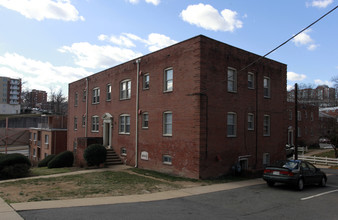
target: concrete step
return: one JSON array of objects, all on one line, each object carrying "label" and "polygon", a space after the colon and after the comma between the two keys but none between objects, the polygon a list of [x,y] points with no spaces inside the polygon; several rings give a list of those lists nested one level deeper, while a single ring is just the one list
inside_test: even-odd
[{"label": "concrete step", "polygon": [[109,166],[110,165],[118,165],[123,164],[122,160],[121,159],[116,153],[113,149],[107,149],[107,153],[106,160],[105,164]]}]

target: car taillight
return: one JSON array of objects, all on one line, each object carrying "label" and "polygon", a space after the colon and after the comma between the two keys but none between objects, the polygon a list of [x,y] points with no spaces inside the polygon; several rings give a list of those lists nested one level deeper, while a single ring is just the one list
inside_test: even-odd
[{"label": "car taillight", "polygon": [[281,174],[289,176],[295,176],[293,175],[295,174],[290,171],[280,171],[280,175]]},{"label": "car taillight", "polygon": [[271,173],[273,171],[269,169],[265,169],[264,172],[265,173]]}]

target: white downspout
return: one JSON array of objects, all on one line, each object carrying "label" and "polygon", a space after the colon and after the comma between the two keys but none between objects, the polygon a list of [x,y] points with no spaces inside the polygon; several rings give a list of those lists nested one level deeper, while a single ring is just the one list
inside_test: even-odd
[{"label": "white downspout", "polygon": [[88,92],[89,86],[89,80],[87,76],[86,81],[86,102],[85,117],[85,137],[87,137],[88,123],[88,98],[89,90]]},{"label": "white downspout", "polygon": [[136,80],[136,101],[135,118],[135,125],[136,123],[135,132],[135,166],[137,169],[138,165],[138,119],[139,101],[139,80],[140,64],[141,60],[140,58],[136,60],[137,67]]}]

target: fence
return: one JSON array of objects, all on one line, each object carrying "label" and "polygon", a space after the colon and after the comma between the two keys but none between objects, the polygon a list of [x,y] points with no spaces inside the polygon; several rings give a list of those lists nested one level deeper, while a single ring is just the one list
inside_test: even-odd
[{"label": "fence", "polygon": [[300,155],[299,154],[298,159],[303,160],[316,164],[335,165],[338,166],[338,158],[319,157],[315,156],[308,156]]}]

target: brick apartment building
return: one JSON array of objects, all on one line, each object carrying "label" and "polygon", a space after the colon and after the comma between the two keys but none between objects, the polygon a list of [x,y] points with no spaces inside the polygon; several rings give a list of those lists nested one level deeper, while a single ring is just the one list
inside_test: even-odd
[{"label": "brick apartment building", "polygon": [[[68,131],[68,150],[80,153],[86,146],[82,138],[102,140],[104,145],[115,150],[127,165],[194,178],[205,178],[214,177],[229,173],[235,164],[240,164],[243,170],[260,170],[269,162],[285,158],[285,143],[287,139],[286,108],[286,65],[269,59],[262,59],[242,71],[248,64],[256,60],[259,56],[201,35],[174,45],[100,72],[69,84]],[[82,155],[77,155],[77,164],[83,163]]]},{"label": "brick apartment building", "polygon": [[314,144],[318,144],[318,141],[321,136],[320,127],[319,109],[317,105],[309,104],[299,103],[297,109],[297,115],[295,112],[295,106],[294,102],[287,102],[288,125],[288,129],[287,144],[291,146],[295,146],[295,137],[296,133],[295,128],[295,120],[299,121],[298,122],[298,127],[297,131],[298,139],[298,144],[301,145],[309,146]]},{"label": "brick apartment building", "polygon": [[48,115],[41,117],[41,121],[36,128],[30,128],[29,131],[30,132],[29,139],[30,144],[29,145],[29,151],[30,159],[33,164],[37,164],[39,161],[52,154],[57,154],[67,150],[67,117],[59,115]]},{"label": "brick apartment building", "polygon": [[48,108],[47,97],[47,93],[46,91],[38,90],[33,89],[30,93],[29,91],[28,97],[30,102],[29,104],[31,108],[37,108],[45,110],[49,109]]}]

